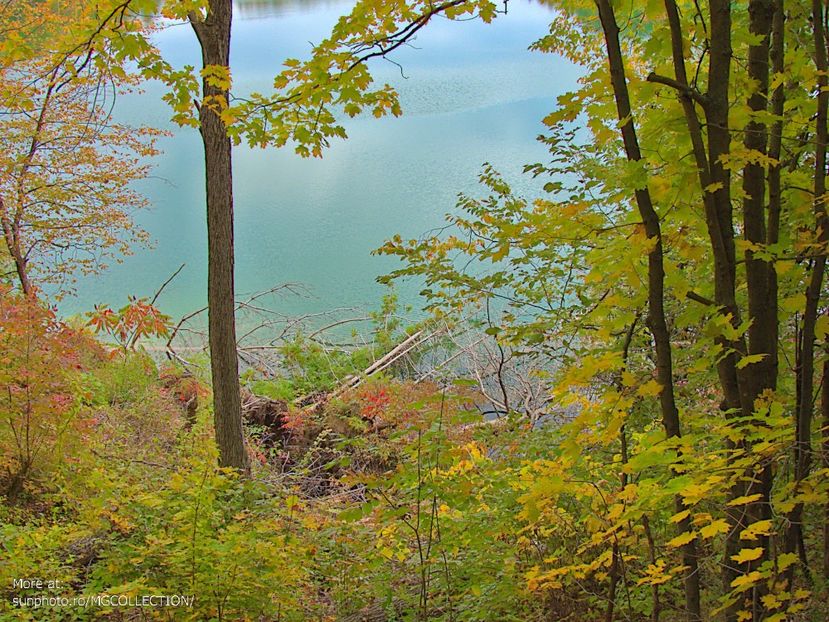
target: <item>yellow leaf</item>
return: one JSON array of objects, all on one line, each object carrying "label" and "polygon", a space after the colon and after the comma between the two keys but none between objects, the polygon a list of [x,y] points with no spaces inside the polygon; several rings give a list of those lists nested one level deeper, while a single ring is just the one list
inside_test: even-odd
[{"label": "yellow leaf", "polygon": [[753,571],[747,574],[742,575],[734,579],[731,583],[731,587],[738,588],[738,591],[743,591],[747,589],[755,583],[759,581],[763,578],[762,574],[758,571]]},{"label": "yellow leaf", "polygon": [[659,395],[663,387],[655,380],[651,380],[639,387],[637,392],[640,396],[647,397],[654,397]]},{"label": "yellow leaf", "polygon": [[727,522],[723,519],[718,519],[705,527],[701,528],[700,531],[701,536],[705,539],[709,538],[721,533],[727,533],[729,529]]},{"label": "yellow leaf", "polygon": [[665,571],[665,561],[661,559],[654,564],[649,564],[645,572],[645,576],[638,580],[637,585],[649,584],[652,585],[659,585],[670,581],[672,577],[671,573]]},{"label": "yellow leaf", "polygon": [[778,88],[778,87],[786,82],[787,78],[786,74],[782,72],[777,72],[779,73],[774,73],[771,79],[769,87],[770,90],[774,90]]},{"label": "yellow leaf", "polygon": [[816,320],[815,330],[815,334],[818,340],[824,340],[829,332],[829,315],[822,315]]},{"label": "yellow leaf", "polygon": [[758,354],[748,355],[743,357],[737,362],[736,366],[738,369],[742,369],[748,366],[748,365],[762,361],[768,354],[763,353]]},{"label": "yellow leaf", "polygon": [[680,490],[680,495],[682,496],[684,505],[688,506],[693,505],[704,499],[706,495],[710,490],[710,486],[702,484],[691,484]]},{"label": "yellow leaf", "polygon": [[745,540],[756,540],[761,535],[770,535],[772,531],[772,520],[761,520],[750,525],[740,533],[740,539]]},{"label": "yellow leaf", "polygon": [[738,497],[728,502],[727,505],[732,507],[737,506],[744,505],[756,501],[760,499],[762,495],[760,493],[751,495]]},{"label": "yellow leaf", "polygon": [[670,523],[677,523],[687,518],[690,514],[690,510],[685,510],[680,512],[673,515],[669,520]]},{"label": "yellow leaf", "polygon": [[778,607],[782,604],[775,594],[766,594],[761,597],[762,604],[768,609],[774,609]]},{"label": "yellow leaf", "polygon": [[696,535],[696,531],[689,532],[684,532],[678,536],[670,540],[666,545],[670,548],[674,548],[682,546],[689,543],[695,539]]},{"label": "yellow leaf", "polygon": [[764,551],[764,547],[756,547],[758,548],[742,549],[738,554],[730,556],[732,557],[730,558],[740,564],[759,559],[762,555]]},{"label": "yellow leaf", "polygon": [[777,560],[778,570],[783,571],[794,563],[798,560],[797,554],[793,553],[783,553],[778,556]]},{"label": "yellow leaf", "polygon": [[781,304],[782,308],[789,313],[801,312],[805,309],[806,299],[805,294],[799,293],[783,300]]},{"label": "yellow leaf", "polygon": [[775,263],[775,268],[778,275],[782,275],[788,272],[795,266],[795,261],[782,260]]}]

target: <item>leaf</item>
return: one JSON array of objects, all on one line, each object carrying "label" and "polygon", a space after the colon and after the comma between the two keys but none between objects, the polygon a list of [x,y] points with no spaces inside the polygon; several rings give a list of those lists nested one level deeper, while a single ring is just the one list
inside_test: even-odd
[{"label": "leaf", "polygon": [[690,510],[685,510],[680,512],[679,512],[670,517],[669,522],[674,524],[678,523],[686,518],[690,515]]},{"label": "leaf", "polygon": [[757,363],[761,361],[768,356],[766,353],[759,353],[761,354],[756,354],[744,356],[737,362],[736,367],[741,370],[751,364]]},{"label": "leaf", "polygon": [[829,332],[829,315],[824,314],[819,317],[816,321],[815,328],[815,335],[817,339],[821,340],[825,340]]},{"label": "leaf", "polygon": [[682,496],[684,505],[688,506],[695,505],[704,498],[710,489],[710,485],[694,483],[692,483],[682,489],[679,494]]},{"label": "leaf", "polygon": [[764,547],[756,547],[758,548],[742,549],[738,554],[730,556],[732,557],[730,558],[740,564],[759,559],[762,555],[764,551]]},{"label": "leaf", "polygon": [[790,566],[798,561],[798,557],[796,553],[781,553],[777,558],[777,567],[780,572],[786,569]]},{"label": "leaf", "polygon": [[369,515],[377,504],[377,502],[377,501],[356,505],[341,512],[337,515],[338,520],[346,522],[355,522]]},{"label": "leaf", "polygon": [[784,299],[781,302],[782,309],[789,313],[801,312],[805,309],[806,299],[805,294],[801,293],[799,293]]},{"label": "leaf", "polygon": [[727,502],[726,506],[734,507],[747,504],[752,503],[759,500],[763,496],[758,493],[753,495],[742,496],[738,497]]},{"label": "leaf", "polygon": [[719,519],[700,529],[700,535],[705,539],[713,537],[721,533],[726,533],[730,530],[727,521],[723,519]]},{"label": "leaf", "polygon": [[759,581],[762,580],[763,576],[759,571],[753,571],[747,574],[739,576],[730,583],[731,587],[737,588],[738,593],[744,591]]},{"label": "leaf", "polygon": [[661,393],[662,387],[656,380],[651,380],[639,387],[637,391],[638,394],[644,397],[653,397],[657,396]]},{"label": "leaf", "polygon": [[751,524],[740,533],[740,540],[755,540],[762,535],[771,535],[773,528],[772,520],[762,520]]},{"label": "leaf", "polygon": [[696,538],[697,532],[695,531],[691,531],[689,532],[684,532],[667,542],[667,546],[670,548],[675,548],[683,546],[691,542]]}]

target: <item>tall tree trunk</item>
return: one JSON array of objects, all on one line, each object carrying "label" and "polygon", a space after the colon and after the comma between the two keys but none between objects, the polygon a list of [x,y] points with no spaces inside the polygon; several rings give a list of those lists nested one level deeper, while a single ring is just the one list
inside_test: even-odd
[{"label": "tall tree trunk", "polygon": [[[743,378],[753,402],[766,391],[776,389],[776,359],[778,332],[776,289],[772,292],[772,276],[775,272],[775,265],[766,259],[757,257],[753,248],[761,247],[767,242],[766,211],[766,176],[763,164],[753,161],[746,164],[743,170],[743,235],[748,244],[744,253],[750,325],[748,331],[748,354],[763,356],[761,360],[754,364]],[[766,113],[769,100],[769,73],[772,24],[775,12],[775,0],[749,0],[749,31],[758,37],[757,43],[749,46],[748,57],[748,75],[755,86],[748,98],[748,106],[754,115],[745,128],[744,143],[746,150],[762,154],[768,153],[768,128],[762,116]],[[751,514],[751,521],[771,519],[770,502],[773,475],[771,464],[766,460],[757,482],[757,474],[747,474],[749,494],[760,493],[759,500],[747,507]],[[765,608],[761,601],[767,589],[762,583],[752,590],[753,599],[752,608],[755,621],[763,618]],[[768,536],[761,536],[762,556],[747,567],[747,572],[755,570],[768,560],[770,553]],[[752,403],[752,410],[743,414],[748,415],[755,409]]]},{"label": "tall tree trunk", "polygon": [[[766,241],[765,197],[766,183],[764,166],[755,160],[746,164],[743,170],[743,235],[750,244],[745,252],[745,259],[749,316],[752,320],[748,330],[748,354],[764,355],[763,359],[752,366],[750,394],[754,396],[776,386],[776,378],[773,373],[774,354],[777,349],[777,304],[769,298],[770,272],[775,271],[771,261],[757,257],[752,249],[754,245],[763,246]],[[769,83],[770,37],[774,12],[773,0],[751,0],[749,4],[750,26],[751,33],[760,37],[758,44],[749,46],[748,59],[748,76],[756,85],[747,102],[750,109],[755,115],[745,128],[744,145],[746,149],[767,155],[768,131],[762,116],[767,110]]]},{"label": "tall tree trunk", "polygon": [[[235,325],[233,212],[231,142],[219,113],[228,102],[228,90],[206,77],[203,82],[203,98],[200,110],[200,131],[204,147],[207,205],[208,250],[208,326],[213,389],[215,431],[221,465],[242,470],[248,468],[243,436]],[[229,67],[232,8],[232,0],[210,0],[208,14],[204,19],[191,14],[190,21],[200,43],[204,67]]]},{"label": "tall tree trunk", "polygon": [[[770,111],[776,119],[771,127],[769,139],[768,156],[777,164],[770,164],[768,171],[768,209],[766,233],[766,244],[770,246],[778,243],[782,209],[782,191],[781,184],[783,120],[785,101],[785,85],[781,82],[772,93],[770,101]],[[783,74],[785,69],[785,0],[774,0],[774,12],[769,56],[773,74]],[[770,300],[778,300],[778,281],[776,268],[772,263],[768,272],[768,290]],[[770,352],[770,373],[776,380],[779,370],[779,356],[777,347]],[[779,326],[776,321],[773,326],[775,344],[779,339]]]},{"label": "tall tree trunk", "polygon": [[[657,381],[661,384],[660,405],[664,429],[668,437],[680,437],[681,433],[679,414],[675,401],[671,342],[664,306],[664,269],[661,225],[648,188],[635,189],[635,200],[648,237],[656,242],[648,255],[648,325],[655,342],[657,374]],[[610,0],[597,0],[600,19],[604,33],[611,80],[626,156],[629,161],[640,162],[642,158],[632,114],[622,51],[619,39],[619,29]],[[701,621],[701,597],[696,540],[682,546],[682,562],[685,567],[684,576],[686,615],[690,622]],[[677,525],[681,533],[693,531],[689,519],[685,518]],[[676,498],[677,512],[684,510],[681,498]]]},{"label": "tall tree trunk", "polygon": [[[821,398],[821,403],[823,434],[823,439],[822,446],[823,456],[822,465],[824,469],[829,469],[829,360],[825,360],[823,367]],[[825,507],[825,513],[823,529],[823,576],[825,581],[829,581],[829,502]],[[828,348],[825,355],[829,356],[829,350]]]},{"label": "tall tree trunk", "polygon": [[[736,302],[736,264],[735,239],[730,188],[730,173],[724,165],[724,157],[730,152],[729,91],[731,73],[732,43],[731,0],[710,0],[709,66],[706,116],[708,135],[708,160],[714,185],[713,197],[716,213],[707,220],[714,251],[715,271],[715,302],[731,315],[733,327],[741,323],[740,311]],[[746,367],[741,374],[736,367],[738,356],[748,354],[745,339],[729,340],[722,338],[721,343],[729,354],[720,358],[718,365],[718,373],[724,397],[722,405],[728,419],[752,413],[755,395],[752,390],[750,375],[754,371]],[[746,506],[726,506],[729,530],[726,536],[722,567],[723,590],[726,594],[731,591],[733,582],[740,573],[731,558],[741,549],[740,532],[751,522]],[[728,494],[733,499],[746,494],[746,484],[742,477],[738,477]],[[737,601],[725,610],[725,622],[734,622],[743,604]],[[729,448],[736,449],[735,443],[728,441]]]},{"label": "tall tree trunk", "polygon": [[[799,382],[797,393],[795,455],[795,480],[798,485],[809,475],[812,461],[812,424],[814,408],[815,346],[815,330],[823,284],[826,259],[825,245],[829,242],[829,220],[826,208],[827,113],[829,106],[829,80],[827,76],[829,65],[827,58],[824,6],[822,0],[812,0],[812,22],[815,66],[818,72],[818,87],[815,138],[814,195],[815,233],[821,249],[813,260],[806,292],[806,301],[800,335],[799,359],[797,366]],[[802,538],[803,504],[798,503],[789,516],[789,527],[786,540],[786,551],[793,552]]]}]

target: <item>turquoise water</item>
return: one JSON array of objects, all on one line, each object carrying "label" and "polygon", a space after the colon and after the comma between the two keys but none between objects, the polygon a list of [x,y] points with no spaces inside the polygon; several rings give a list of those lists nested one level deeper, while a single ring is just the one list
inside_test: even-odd
[{"label": "turquoise water", "polygon": [[[454,209],[457,192],[475,192],[482,163],[491,162],[520,190],[532,192],[538,184],[520,173],[523,164],[545,159],[545,151],[534,139],[544,129],[539,120],[555,106],[555,96],[574,86],[578,71],[561,58],[527,51],[527,46],[547,31],[549,9],[526,2],[511,2],[508,13],[490,25],[434,19],[411,48],[404,48],[393,58],[404,67],[405,79],[396,66],[381,60],[372,66],[378,82],[392,82],[400,91],[405,116],[395,119],[356,118],[345,123],[350,139],[336,142],[320,159],[304,160],[289,150],[235,148],[236,277],[239,294],[263,290],[285,282],[303,283],[311,296],[282,299],[279,310],[289,314],[313,312],[344,306],[376,306],[385,289],[374,278],[397,266],[394,259],[369,255],[395,232],[412,238],[442,224],[443,214]],[[153,237],[153,249],[141,249],[99,276],[80,279],[76,296],[63,302],[65,312],[86,311],[96,303],[124,304],[127,295],[151,295],[180,264],[187,264],[158,301],[164,311],[176,317],[203,306],[206,298],[206,235],[201,144],[196,130],[170,127],[160,88],[150,85],[143,94],[120,98],[115,108],[118,118],[170,128],[174,136],[163,139],[154,176],[140,185],[153,207],[137,216],[139,222]],[[233,34],[232,63],[235,91],[266,90],[284,57],[307,57],[311,41],[319,41],[350,3],[305,0],[301,2],[242,1],[237,7]],[[198,47],[190,28],[181,24],[157,34],[158,45],[173,63],[198,65]],[[403,301],[417,305],[417,283],[404,283],[397,288]]]}]

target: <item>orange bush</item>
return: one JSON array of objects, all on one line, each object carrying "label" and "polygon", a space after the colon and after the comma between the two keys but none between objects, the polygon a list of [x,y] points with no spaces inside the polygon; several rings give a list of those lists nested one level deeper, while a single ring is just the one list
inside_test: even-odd
[{"label": "orange bush", "polygon": [[95,350],[88,338],[58,321],[53,310],[44,305],[33,295],[28,297],[11,292],[8,288],[0,288],[0,449],[1,489],[11,498],[20,493],[26,482],[38,468],[60,453],[61,442],[76,423],[79,404],[72,386],[73,375],[82,368],[82,354]]}]

